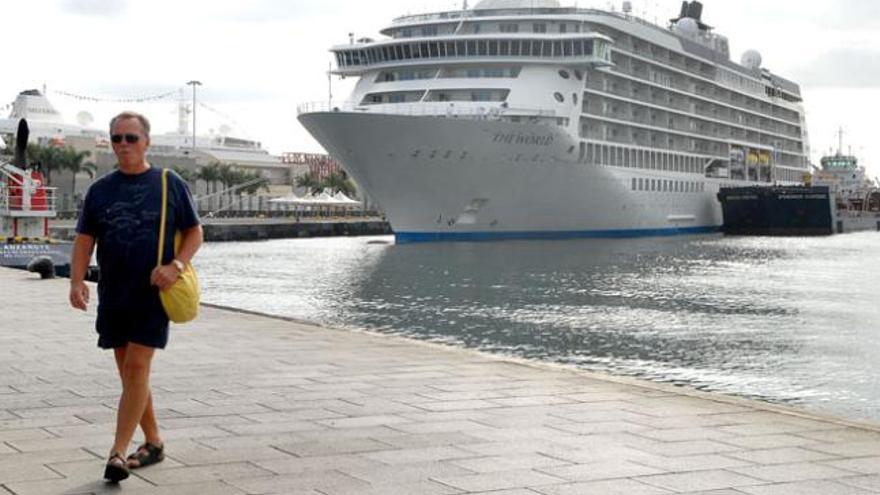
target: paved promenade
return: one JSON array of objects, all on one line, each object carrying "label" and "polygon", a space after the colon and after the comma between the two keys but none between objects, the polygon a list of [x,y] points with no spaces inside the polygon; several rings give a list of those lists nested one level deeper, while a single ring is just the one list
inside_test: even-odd
[{"label": "paved promenade", "polygon": [[566,495],[637,495],[688,494],[820,495],[880,493],[880,429],[855,426],[747,402],[540,365],[533,365],[396,338],[320,328],[277,319],[206,308],[197,324],[172,329],[171,344],[155,361],[153,387],[169,456],[164,463],[140,471],[116,488],[99,480],[112,438],[119,387],[110,354],[96,349],[93,330],[94,306],[86,315],[67,308],[67,281],[39,281],[27,273],[0,268],[0,494],[32,495],[61,493],[370,495],[421,494]]}]

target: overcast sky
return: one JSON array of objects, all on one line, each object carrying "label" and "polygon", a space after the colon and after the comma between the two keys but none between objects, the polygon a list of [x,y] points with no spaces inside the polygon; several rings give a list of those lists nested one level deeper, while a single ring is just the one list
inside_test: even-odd
[{"label": "overcast sky", "polygon": [[[159,133],[176,128],[176,105],[172,102],[157,104],[94,103],[63,96],[58,91],[108,99],[154,95],[177,89],[193,78],[202,82],[198,97],[218,113],[198,109],[199,130],[217,129],[224,124],[233,126],[238,134],[260,140],[272,151],[323,151],[296,121],[297,104],[328,99],[329,46],[347,42],[347,33],[378,38],[378,31],[398,15],[460,8],[460,1],[438,0],[247,0],[3,0],[0,35],[5,39],[0,80],[0,108],[12,101],[20,90],[48,86],[50,98],[72,124],[80,111],[89,111],[101,128],[113,113],[129,108],[147,113]],[[880,176],[880,136],[875,130],[880,108],[880,2],[873,0],[723,0],[705,0],[703,20],[731,39],[732,58],[738,61],[742,52],[753,47],[762,53],[765,67],[802,85],[814,162],[836,142],[836,128],[845,127],[845,141],[875,176]],[[680,0],[634,0],[635,12],[662,23],[680,10]],[[347,98],[353,81],[333,79],[334,100]],[[608,8],[612,2],[580,0],[578,6]],[[575,5],[574,1],[562,0],[562,5]]]}]

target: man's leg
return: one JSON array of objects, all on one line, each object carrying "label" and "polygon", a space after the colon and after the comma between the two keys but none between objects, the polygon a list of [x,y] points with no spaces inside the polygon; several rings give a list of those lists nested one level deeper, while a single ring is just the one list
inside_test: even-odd
[{"label": "man's leg", "polygon": [[[133,343],[129,343],[122,363],[121,374],[123,389],[118,408],[116,435],[112,452],[125,453],[138,425],[144,417],[150,398],[149,378],[151,363],[154,352],[153,348]],[[151,416],[155,423],[155,415]]]},{"label": "man's leg", "polygon": [[[156,446],[161,446],[162,442],[158,424],[153,405],[152,396],[150,391],[146,409],[139,423],[145,436],[145,442],[149,443]],[[118,371],[121,379],[123,375],[123,367],[125,360],[127,347],[114,348],[114,353]]]}]

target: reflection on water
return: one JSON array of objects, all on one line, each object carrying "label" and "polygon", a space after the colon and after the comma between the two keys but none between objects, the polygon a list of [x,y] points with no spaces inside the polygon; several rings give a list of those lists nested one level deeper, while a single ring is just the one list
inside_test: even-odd
[{"label": "reflection on water", "polygon": [[872,369],[880,354],[876,324],[880,319],[876,283],[880,278],[880,234],[865,233],[821,238],[728,238],[717,236],[628,240],[535,241],[491,243],[446,243],[394,245],[392,238],[337,238],[206,245],[198,260],[206,301],[351,328],[365,328],[536,359],[541,359],[770,400],[794,403],[851,417],[880,420],[880,382]]}]

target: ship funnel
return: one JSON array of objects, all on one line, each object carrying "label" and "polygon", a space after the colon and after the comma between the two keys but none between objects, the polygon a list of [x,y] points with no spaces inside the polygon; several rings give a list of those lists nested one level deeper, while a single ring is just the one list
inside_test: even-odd
[{"label": "ship funnel", "polygon": [[16,137],[16,141],[14,159],[14,165],[22,169],[27,169],[27,146],[29,138],[29,128],[26,119],[22,118],[19,122]]},{"label": "ship funnel", "polygon": [[690,3],[688,8],[687,17],[690,17],[700,22],[702,16],[703,6],[699,1],[694,1]]},{"label": "ship funnel", "polygon": [[683,1],[679,18],[683,18],[688,16],[689,6],[689,5],[688,1]]}]

